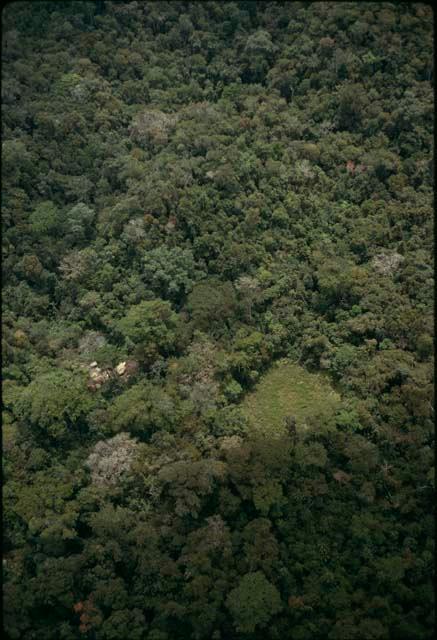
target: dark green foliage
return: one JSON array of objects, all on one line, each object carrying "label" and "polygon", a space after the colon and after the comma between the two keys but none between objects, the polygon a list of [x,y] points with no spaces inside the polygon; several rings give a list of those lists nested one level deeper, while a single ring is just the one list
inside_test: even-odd
[{"label": "dark green foliage", "polygon": [[434,636],[433,295],[433,36],[431,7],[421,3],[319,2],[132,2],[126,1],[9,2],[2,14],[2,160],[4,623],[7,638],[19,640],[428,640]]},{"label": "dark green foliage", "polygon": [[231,321],[235,318],[236,310],[236,298],[234,290],[230,282],[223,283],[211,280],[211,281],[197,284],[187,299],[187,307],[194,325],[197,329],[219,335],[229,329]]}]

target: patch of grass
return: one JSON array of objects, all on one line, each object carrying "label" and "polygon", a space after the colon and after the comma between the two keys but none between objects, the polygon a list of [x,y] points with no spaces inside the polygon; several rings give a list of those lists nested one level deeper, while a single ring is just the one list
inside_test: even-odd
[{"label": "patch of grass", "polygon": [[335,411],[341,400],[340,396],[331,385],[327,376],[322,373],[311,373],[297,364],[282,360],[275,364],[261,379],[253,391],[246,395],[242,403],[243,410],[248,417],[254,428],[260,429],[265,433],[281,433],[284,429],[284,418],[288,415],[293,415],[296,419],[297,429],[306,429],[318,423],[322,426]]}]

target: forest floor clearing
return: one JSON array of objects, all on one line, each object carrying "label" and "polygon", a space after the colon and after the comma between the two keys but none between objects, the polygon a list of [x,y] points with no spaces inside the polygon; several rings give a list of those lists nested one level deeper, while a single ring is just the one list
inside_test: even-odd
[{"label": "forest floor clearing", "polygon": [[341,400],[340,396],[331,385],[327,375],[322,373],[312,373],[301,366],[286,360],[281,360],[272,367],[260,380],[254,389],[243,400],[243,409],[254,428],[260,428],[263,432],[280,433],[285,429],[285,417],[292,414],[295,418],[298,430],[306,429],[316,424],[325,422],[333,415]]}]

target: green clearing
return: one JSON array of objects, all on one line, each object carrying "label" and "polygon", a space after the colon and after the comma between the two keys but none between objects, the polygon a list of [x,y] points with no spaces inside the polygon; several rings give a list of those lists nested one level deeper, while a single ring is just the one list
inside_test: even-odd
[{"label": "green clearing", "polygon": [[334,412],[341,400],[340,396],[332,387],[327,376],[321,373],[311,373],[297,364],[282,360],[275,364],[261,379],[253,391],[245,397],[242,404],[243,410],[254,427],[260,429],[265,433],[280,433],[284,428],[284,418],[290,414],[295,416],[298,429],[306,429],[318,423],[323,424]]}]

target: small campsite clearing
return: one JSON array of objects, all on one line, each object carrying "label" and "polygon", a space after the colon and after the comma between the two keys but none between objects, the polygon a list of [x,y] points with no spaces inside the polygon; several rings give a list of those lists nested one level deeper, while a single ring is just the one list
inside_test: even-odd
[{"label": "small campsite clearing", "polygon": [[274,365],[260,380],[253,391],[246,395],[242,403],[243,409],[253,427],[261,430],[265,433],[280,433],[285,429],[284,420],[286,416],[291,415],[295,417],[298,431],[323,425],[333,415],[341,400],[340,396],[331,385],[328,376],[322,373],[312,373],[298,364],[285,360],[281,360]]}]

